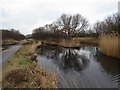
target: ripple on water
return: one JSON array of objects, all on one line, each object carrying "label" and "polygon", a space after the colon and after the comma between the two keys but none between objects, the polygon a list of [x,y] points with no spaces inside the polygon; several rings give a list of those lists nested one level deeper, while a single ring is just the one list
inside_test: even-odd
[{"label": "ripple on water", "polygon": [[58,87],[63,88],[113,88],[118,87],[118,84],[120,84],[120,75],[118,70],[117,72],[118,66],[116,65],[120,64],[120,61],[111,60],[111,58],[109,58],[101,54],[98,48],[94,47],[82,47],[78,50],[79,49],[71,49],[57,48],[48,46],[44,46],[39,50],[38,63],[42,66],[47,70],[47,71],[55,73],[57,75],[57,79]]}]

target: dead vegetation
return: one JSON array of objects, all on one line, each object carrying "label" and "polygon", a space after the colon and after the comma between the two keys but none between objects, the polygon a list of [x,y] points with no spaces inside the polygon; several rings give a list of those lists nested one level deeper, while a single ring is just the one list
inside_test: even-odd
[{"label": "dead vegetation", "polygon": [[[3,82],[2,87],[5,88],[55,88],[57,87],[56,83],[56,79],[55,75],[48,73],[46,73],[43,69],[30,59],[30,57],[32,54],[31,49],[33,45],[29,44],[26,44],[6,63],[5,64],[3,67],[3,71],[2,76],[3,76],[2,80],[3,78],[2,84]],[[34,44],[33,42],[32,44]]]},{"label": "dead vegetation", "polygon": [[3,87],[6,88],[56,88],[56,83],[55,76],[53,75],[49,75],[48,77],[48,73],[47,75],[44,70],[39,67],[35,67],[34,69],[32,68],[28,69],[30,68],[24,69],[16,69],[12,71],[8,72],[8,73],[5,77],[3,83]]},{"label": "dead vegetation", "polygon": [[78,41],[78,43],[74,41],[70,40],[63,40],[59,42],[52,42],[46,41],[42,44],[46,44],[49,45],[62,47],[67,48],[79,48],[80,47],[80,43]]},{"label": "dead vegetation", "polygon": [[94,44],[98,45],[99,43],[99,38],[91,37],[83,37],[79,38],[73,38],[74,41],[79,42],[82,44],[82,43],[87,44]]},{"label": "dead vegetation", "polygon": [[103,54],[104,54],[111,57],[120,58],[120,54],[119,56],[120,52],[120,48],[119,44],[120,36],[110,35],[101,35],[100,38],[100,42],[99,40],[100,46],[100,48]]},{"label": "dead vegetation", "polygon": [[89,38],[85,37],[83,38],[73,38],[69,40],[63,39],[57,42],[53,41],[44,41],[44,44],[55,46],[58,46],[68,48],[80,48],[82,44],[90,44],[99,45],[99,39],[97,38],[87,37]]},{"label": "dead vegetation", "polygon": [[9,39],[5,39],[7,40],[2,40],[0,43],[2,43],[2,45],[13,45],[18,43],[18,41],[17,40]]}]

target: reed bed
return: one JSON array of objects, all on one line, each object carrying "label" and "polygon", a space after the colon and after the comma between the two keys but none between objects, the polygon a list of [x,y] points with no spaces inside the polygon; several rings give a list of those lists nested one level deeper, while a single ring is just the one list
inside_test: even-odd
[{"label": "reed bed", "polygon": [[102,35],[101,34],[99,43],[101,51],[101,52],[106,55],[111,57],[120,58],[120,54],[119,56],[120,52],[120,45],[119,44],[120,36],[110,35]]}]

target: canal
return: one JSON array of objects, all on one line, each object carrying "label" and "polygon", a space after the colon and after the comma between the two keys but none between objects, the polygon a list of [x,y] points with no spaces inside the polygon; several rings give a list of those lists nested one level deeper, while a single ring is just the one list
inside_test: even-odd
[{"label": "canal", "polygon": [[101,53],[99,48],[98,48],[94,46],[83,46],[78,49],[72,49],[56,47],[44,45],[38,51],[38,55],[37,60],[38,58],[38,64],[44,68],[47,72],[52,72],[50,73],[56,74],[57,78],[57,82],[58,88],[118,88],[120,83],[120,69],[118,69],[120,66],[120,60],[114,59],[106,56]]}]

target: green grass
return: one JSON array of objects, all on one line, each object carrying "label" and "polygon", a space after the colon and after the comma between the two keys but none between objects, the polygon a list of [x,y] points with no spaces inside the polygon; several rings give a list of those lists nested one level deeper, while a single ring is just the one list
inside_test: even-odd
[{"label": "green grass", "polygon": [[6,62],[3,66],[3,77],[7,74],[9,74],[7,73],[16,69],[24,69],[32,67],[34,67],[34,64],[33,66],[32,62],[29,57],[29,53],[28,48],[30,47],[24,46],[15,54],[15,55]]},{"label": "green grass", "polygon": [[19,60],[19,65],[23,65],[22,66],[31,64],[31,61],[25,58],[22,59],[22,57],[20,61]]}]

